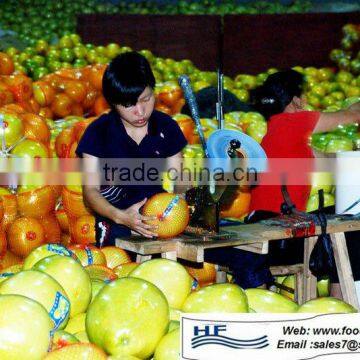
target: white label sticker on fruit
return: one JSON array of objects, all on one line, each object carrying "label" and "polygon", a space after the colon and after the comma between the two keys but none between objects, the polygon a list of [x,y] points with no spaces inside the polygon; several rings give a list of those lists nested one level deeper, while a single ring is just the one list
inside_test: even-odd
[{"label": "white label sticker on fruit", "polygon": [[68,299],[63,295],[60,292],[56,292],[55,299],[52,309],[51,309],[49,314],[51,318],[54,322],[54,329],[56,330],[62,323],[68,315],[70,311],[70,303]]}]

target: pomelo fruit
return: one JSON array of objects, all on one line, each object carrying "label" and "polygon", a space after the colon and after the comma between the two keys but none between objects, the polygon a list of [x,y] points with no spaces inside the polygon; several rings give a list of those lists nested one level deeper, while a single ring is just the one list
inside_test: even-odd
[{"label": "pomelo fruit", "polygon": [[190,294],[193,280],[183,265],[175,261],[164,259],[152,259],[144,262],[138,265],[128,276],[131,277],[141,278],[150,282],[157,286],[163,293],[167,299],[170,307],[180,309],[188,295]]},{"label": "pomelo fruit", "polygon": [[[283,285],[293,290],[295,289],[295,275],[289,275],[283,280],[282,285]],[[280,292],[281,295],[285,296],[291,300],[294,301],[295,297],[295,294],[290,292],[283,289],[281,289]]]},{"label": "pomelo fruit", "polygon": [[18,209],[19,213],[23,216],[38,218],[40,218],[55,210],[55,201],[56,203],[55,195],[51,187],[52,186],[43,186],[30,191],[27,190],[25,186],[23,191],[21,186],[19,188],[17,197]]},{"label": "pomelo fruit", "polygon": [[35,249],[26,257],[24,261],[23,268],[24,270],[31,269],[37,262],[46,257],[54,255],[68,256],[72,257],[76,260],[76,257],[74,253],[73,253],[64,246],[59,244],[47,244],[39,246]]},{"label": "pomelo fruit", "polygon": [[182,311],[178,309],[170,308],[170,320],[173,320],[180,321],[181,314],[183,313]]},{"label": "pomelo fruit", "polygon": [[182,311],[190,313],[212,313],[216,312],[227,313],[244,313],[248,312],[248,302],[244,291],[239,285],[225,283],[223,284],[217,284],[204,287],[190,294],[183,305]]},{"label": "pomelo fruit", "polygon": [[154,285],[142,279],[134,278],[121,278],[107,285],[102,289],[88,308],[86,319],[86,331],[91,342],[101,347],[110,355],[131,355],[136,356],[142,359],[146,359],[152,355],[159,341],[167,332],[169,321],[169,307],[166,299],[162,292]]},{"label": "pomelo fruit", "polygon": [[9,249],[16,255],[21,257],[25,257],[34,249],[44,243],[45,239],[45,233],[44,229],[39,220],[34,218],[28,217],[18,217],[10,226],[8,233],[8,239]]},{"label": "pomelo fruit", "polygon": [[106,265],[106,260],[105,256],[100,249],[92,245],[84,245],[76,244],[78,245],[73,245],[69,246],[69,250],[71,250],[77,257],[80,261],[83,266],[94,265]]},{"label": "pomelo fruit", "polygon": [[151,197],[143,206],[142,214],[146,216],[156,216],[156,220],[145,221],[151,225],[155,225],[158,227],[155,231],[158,235],[159,238],[169,238],[177,235],[184,231],[189,221],[189,210],[186,201],[177,195],[169,193],[160,193]]},{"label": "pomelo fruit", "polygon": [[92,215],[83,215],[75,220],[70,226],[70,231],[73,238],[74,243],[88,245],[86,244],[91,244],[96,242],[95,237],[95,217]]},{"label": "pomelo fruit", "polygon": [[55,330],[52,340],[51,351],[53,351],[69,345],[72,344],[77,343],[80,341],[75,336],[63,330],[57,330],[56,332]]},{"label": "pomelo fruit", "polygon": [[327,278],[323,278],[318,280],[317,283],[317,289],[318,297],[329,297],[330,293],[330,280],[327,276]]},{"label": "pomelo fruit", "polygon": [[16,360],[20,359],[33,360],[38,360],[43,358],[47,353],[50,343],[50,332],[53,328],[53,323],[46,310],[42,305],[35,301],[26,297],[18,295],[0,295],[0,358],[3,360]]},{"label": "pomelo fruit", "polygon": [[246,289],[245,292],[247,296],[248,300],[249,306],[254,312],[259,313],[289,313],[296,312],[298,308],[298,304],[294,302],[286,297],[277,293],[263,289],[254,288],[250,289]]},{"label": "pomelo fruit", "polygon": [[68,217],[64,209],[59,209],[55,211],[55,215],[58,221],[62,232],[69,234],[69,222]]},{"label": "pomelo fruit", "polygon": [[91,280],[92,290],[92,296],[91,301],[92,303],[94,299],[99,292],[106,284],[104,281],[96,280]]},{"label": "pomelo fruit", "polygon": [[80,313],[85,312],[91,299],[91,283],[89,275],[86,271],[77,261],[72,258],[67,256],[54,255],[45,258],[41,260],[34,265],[33,269],[47,273],[60,283],[66,292],[71,304],[70,318]]},{"label": "pomelo fruit", "polygon": [[51,213],[46,215],[40,219],[39,220],[45,230],[45,242],[48,243],[60,243],[61,239],[61,229],[56,217],[53,213]]},{"label": "pomelo fruit", "polygon": [[210,263],[204,262],[200,268],[186,266],[186,268],[191,276],[198,282],[201,287],[205,285],[209,285],[216,282],[216,272],[215,265]]},{"label": "pomelo fruit", "polygon": [[354,307],[347,303],[339,299],[331,297],[322,297],[308,301],[299,307],[298,312],[303,313],[354,313],[358,312]]},{"label": "pomelo fruit", "polygon": [[86,313],[80,313],[71,318],[68,323],[65,329],[64,330],[74,335],[76,333],[83,331],[85,331],[86,327],[85,326]]},{"label": "pomelo fruit", "polygon": [[127,277],[139,264],[134,262],[130,262],[118,266],[113,269],[118,278]]},{"label": "pomelo fruit", "polygon": [[89,275],[91,280],[98,280],[108,282],[110,282],[118,278],[117,277],[117,276],[113,270],[109,268],[104,265],[90,265],[85,267],[85,268]]},{"label": "pomelo fruit", "polygon": [[10,266],[22,263],[22,259],[17,256],[10,251],[8,250],[0,261],[0,269],[5,269],[9,267]]},{"label": "pomelo fruit", "polygon": [[45,307],[54,323],[54,329],[60,329],[64,328],[69,318],[70,312],[70,302],[65,291],[57,281],[47,274],[39,271],[30,270],[26,270],[13,275],[13,276],[0,284],[0,295],[13,294],[25,296],[38,302]]},{"label": "pomelo fruit", "polygon": [[98,347],[92,344],[82,343],[72,344],[51,352],[46,355],[43,360],[82,360],[88,359],[95,360],[106,360],[107,358],[106,354]]},{"label": "pomelo fruit", "polygon": [[169,328],[168,332],[170,332],[176,329],[180,328],[180,321],[175,320],[171,320],[169,324]]},{"label": "pomelo fruit", "polygon": [[118,266],[127,263],[131,262],[131,259],[128,253],[124,250],[115,246],[106,246],[108,247],[103,247],[101,250],[105,256],[107,264],[107,267],[113,269]]},{"label": "pomelo fruit", "polygon": [[75,334],[75,335],[81,343],[90,343],[90,342],[87,335],[86,331],[81,331]]},{"label": "pomelo fruit", "polygon": [[163,337],[160,341],[156,348],[154,355],[154,360],[176,360],[180,359],[180,330],[179,328],[170,332]]}]

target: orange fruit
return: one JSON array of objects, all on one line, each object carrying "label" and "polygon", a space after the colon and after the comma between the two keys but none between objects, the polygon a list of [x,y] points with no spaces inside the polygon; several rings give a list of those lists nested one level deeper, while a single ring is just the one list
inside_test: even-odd
[{"label": "orange fruit", "polygon": [[76,219],[74,226],[71,226],[71,234],[74,242],[78,244],[89,244],[94,243],[96,242],[95,237],[95,217],[91,215],[85,215]]},{"label": "orange fruit", "polygon": [[17,198],[18,206],[18,210],[21,215],[26,216],[37,218],[43,217],[53,211],[54,211],[56,202],[54,193],[51,186],[47,186],[41,187],[34,190],[18,193]]},{"label": "orange fruit", "polygon": [[180,113],[182,108],[185,104],[185,99],[183,98],[178,99],[176,102],[175,102],[171,108],[172,109],[172,113],[175,114]]},{"label": "orange fruit", "polygon": [[198,268],[186,266],[186,268],[191,276],[196,279],[200,286],[204,286],[204,284],[208,284],[215,283],[216,281],[216,272],[215,265],[213,264],[204,262],[202,266],[203,267]]},{"label": "orange fruit", "polygon": [[0,224],[2,224],[2,222],[4,214],[4,207],[2,198],[0,196]]},{"label": "orange fruit", "polygon": [[51,105],[51,109],[56,117],[59,118],[63,118],[71,114],[72,109],[73,101],[69,96],[63,93],[60,93],[56,95]]},{"label": "orange fruit", "polygon": [[128,262],[130,263],[125,263],[118,266],[113,269],[118,278],[127,277],[129,273],[135,269],[139,264],[135,262]]},{"label": "orange fruit", "polygon": [[77,245],[73,245],[69,246],[69,250],[70,250],[75,253],[75,254],[78,258],[83,266],[94,265],[105,265],[106,267],[106,260],[105,256],[100,249],[92,245],[85,245],[75,244]]},{"label": "orange fruit", "polygon": [[105,65],[97,65],[93,66],[90,72],[89,71],[88,79],[93,87],[97,90],[101,91],[102,89],[102,81],[103,75],[105,71],[107,66]]},{"label": "orange fruit", "polygon": [[38,81],[33,83],[33,91],[34,97],[37,102],[41,107],[45,107],[50,105],[54,99],[56,94],[54,88],[48,83],[44,81]]},{"label": "orange fruit", "polygon": [[77,103],[73,103],[72,107],[71,114],[77,116],[82,116],[84,115],[84,111],[82,105]]},{"label": "orange fruit", "polygon": [[62,191],[62,185],[51,185],[51,188],[54,194],[55,198],[55,200],[58,200],[61,195]]},{"label": "orange fruit", "polygon": [[55,211],[55,214],[60,226],[62,232],[69,234],[69,221],[66,213],[64,209],[59,209]]},{"label": "orange fruit", "polygon": [[78,145],[78,141],[77,143],[76,141],[72,143],[69,150],[69,156],[67,157],[71,158],[75,158],[77,157],[76,152],[77,147]]},{"label": "orange fruit", "polygon": [[67,247],[71,245],[72,241],[71,243],[71,236],[69,234],[63,233],[61,234],[60,243],[63,245]]},{"label": "orange fruit", "polygon": [[157,233],[159,238],[169,238],[177,235],[184,231],[189,221],[189,211],[188,206],[185,200],[177,195],[169,193],[159,193],[151,197],[144,205],[142,213],[146,216],[156,216],[156,220],[145,221],[148,224],[159,226],[155,231]]},{"label": "orange fruit", "polygon": [[2,259],[0,259],[0,270],[2,270],[10,267],[11,266],[18,264],[21,264],[22,260],[17,256],[10,251],[6,251],[6,252]]},{"label": "orange fruit", "polygon": [[3,201],[3,206],[4,212],[2,224],[5,231],[7,231],[8,228],[12,222],[16,219],[17,215],[17,199],[16,195],[12,194],[7,194],[9,195],[1,195],[1,197]]},{"label": "orange fruit", "polygon": [[1,52],[0,53],[0,75],[11,75],[14,71],[15,69],[14,64],[10,56],[5,53]]},{"label": "orange fruit", "polygon": [[43,227],[45,231],[45,235],[44,233],[46,243],[60,243],[61,239],[61,229],[56,217],[53,213],[45,216],[40,219],[39,220]]},{"label": "orange fruit", "polygon": [[17,74],[15,75],[11,75],[7,77],[3,78],[5,83],[9,88],[9,90],[13,93],[15,101],[18,102],[23,102],[29,100],[31,97],[33,92],[32,87],[32,80],[25,75],[21,74]]},{"label": "orange fruit", "polygon": [[131,258],[128,253],[124,250],[115,246],[106,246],[101,249],[105,256],[107,264],[108,267],[112,269],[122,264],[131,262]]},{"label": "orange fruit", "polygon": [[110,268],[104,265],[94,265],[94,264],[85,267],[92,281],[93,280],[98,280],[108,282],[110,282],[117,279],[117,276],[114,271]]},{"label": "orange fruit", "polygon": [[45,243],[45,233],[44,229],[39,220],[34,218],[28,217],[20,217],[13,222],[10,226],[8,232],[8,238],[9,250],[14,254],[21,257],[26,257],[32,250],[41,245]]},{"label": "orange fruit", "polygon": [[0,231],[0,262],[3,259],[6,253],[7,247],[7,242],[6,235],[4,231]]},{"label": "orange fruit", "polygon": [[23,108],[20,105],[13,103],[9,104],[8,104],[2,107],[2,112],[12,114],[24,114],[25,112]]},{"label": "orange fruit", "polygon": [[63,207],[69,217],[77,218],[86,215],[90,215],[89,211],[87,209],[84,204],[83,199],[82,193],[78,192],[75,192],[70,190],[65,187],[63,187],[62,196]]},{"label": "orange fruit", "polygon": [[161,103],[162,103],[170,108],[174,106],[183,96],[182,90],[179,88],[175,88],[168,91],[160,92],[157,96]]},{"label": "orange fruit", "polygon": [[99,115],[103,113],[108,110],[110,109],[109,105],[103,95],[99,95],[101,96],[97,97],[93,106],[93,111],[92,111],[95,115]]},{"label": "orange fruit", "polygon": [[28,113],[21,116],[24,122],[24,135],[29,139],[36,140],[41,142],[45,144],[48,144],[50,140],[50,131],[48,126],[45,120],[42,116],[34,114]]},{"label": "orange fruit", "polygon": [[82,105],[84,110],[90,110],[93,106],[98,95],[98,91],[89,83],[85,83],[87,88],[85,99],[83,100]]},{"label": "orange fruit", "polygon": [[51,108],[47,107],[41,107],[38,113],[39,115],[45,117],[43,118],[53,119],[54,115],[53,110],[52,112]]},{"label": "orange fruit", "polygon": [[62,130],[60,134],[56,137],[55,143],[55,147],[56,153],[59,158],[68,158],[69,156],[71,144],[74,142],[74,129],[73,127],[69,127],[67,128]]},{"label": "orange fruit", "polygon": [[236,218],[240,218],[247,214],[249,210],[250,203],[251,197],[251,192],[236,191],[233,197],[222,204],[221,205],[220,217],[224,218],[227,217]]},{"label": "orange fruit", "polygon": [[172,114],[172,112],[171,108],[170,108],[164,104],[160,103],[158,103],[157,105],[156,103],[155,109],[159,111],[167,114],[170,115]]},{"label": "orange fruit", "polygon": [[83,82],[79,81],[66,81],[64,91],[66,95],[68,95],[70,99],[77,103],[81,103],[85,98],[86,94],[86,86]]}]

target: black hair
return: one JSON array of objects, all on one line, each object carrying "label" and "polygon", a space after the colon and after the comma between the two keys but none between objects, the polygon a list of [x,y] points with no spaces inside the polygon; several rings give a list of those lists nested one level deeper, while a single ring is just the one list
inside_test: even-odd
[{"label": "black hair", "polygon": [[[200,118],[212,118],[216,116],[216,103],[218,99],[217,94],[217,89],[212,86],[201,89],[195,95],[196,101],[198,106]],[[226,113],[234,111],[241,111],[246,112],[255,111],[252,107],[245,103],[241,101],[232,93],[224,88],[223,99],[223,112]],[[185,104],[181,110],[181,113],[191,116],[191,113],[188,104]]]},{"label": "black hair", "polygon": [[294,70],[285,70],[287,71],[282,71],[269,75],[263,85],[253,90],[250,95],[250,101],[257,112],[259,112],[267,119],[276,114],[282,113],[288,104],[290,104],[294,96],[300,97],[302,92],[302,87],[304,79],[302,74]]},{"label": "black hair", "polygon": [[108,66],[103,76],[102,83],[104,97],[111,107],[118,105],[128,106],[136,104],[139,97],[146,87],[150,86],[153,90],[155,86],[155,79],[149,63],[145,57],[136,52],[126,52],[115,57]]}]

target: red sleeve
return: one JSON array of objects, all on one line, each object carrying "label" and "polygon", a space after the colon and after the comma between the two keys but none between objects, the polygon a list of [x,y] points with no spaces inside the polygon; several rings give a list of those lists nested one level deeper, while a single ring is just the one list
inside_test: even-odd
[{"label": "red sleeve", "polygon": [[[320,112],[315,112],[305,111],[307,112],[289,113],[283,113],[272,117],[269,122],[268,127],[268,131],[261,144],[265,151],[269,159],[274,158],[314,158],[309,142],[310,137],[320,117]],[[260,185],[253,188],[251,195],[250,211],[257,210],[265,210],[279,212],[281,204],[283,201],[281,190],[280,179],[278,185]],[[299,210],[305,210],[306,205],[310,190],[310,185],[298,184],[300,185],[289,185],[288,189],[291,199]],[[305,177],[307,172],[312,172],[311,168],[303,168]],[[263,174],[265,178],[268,174]]]}]

